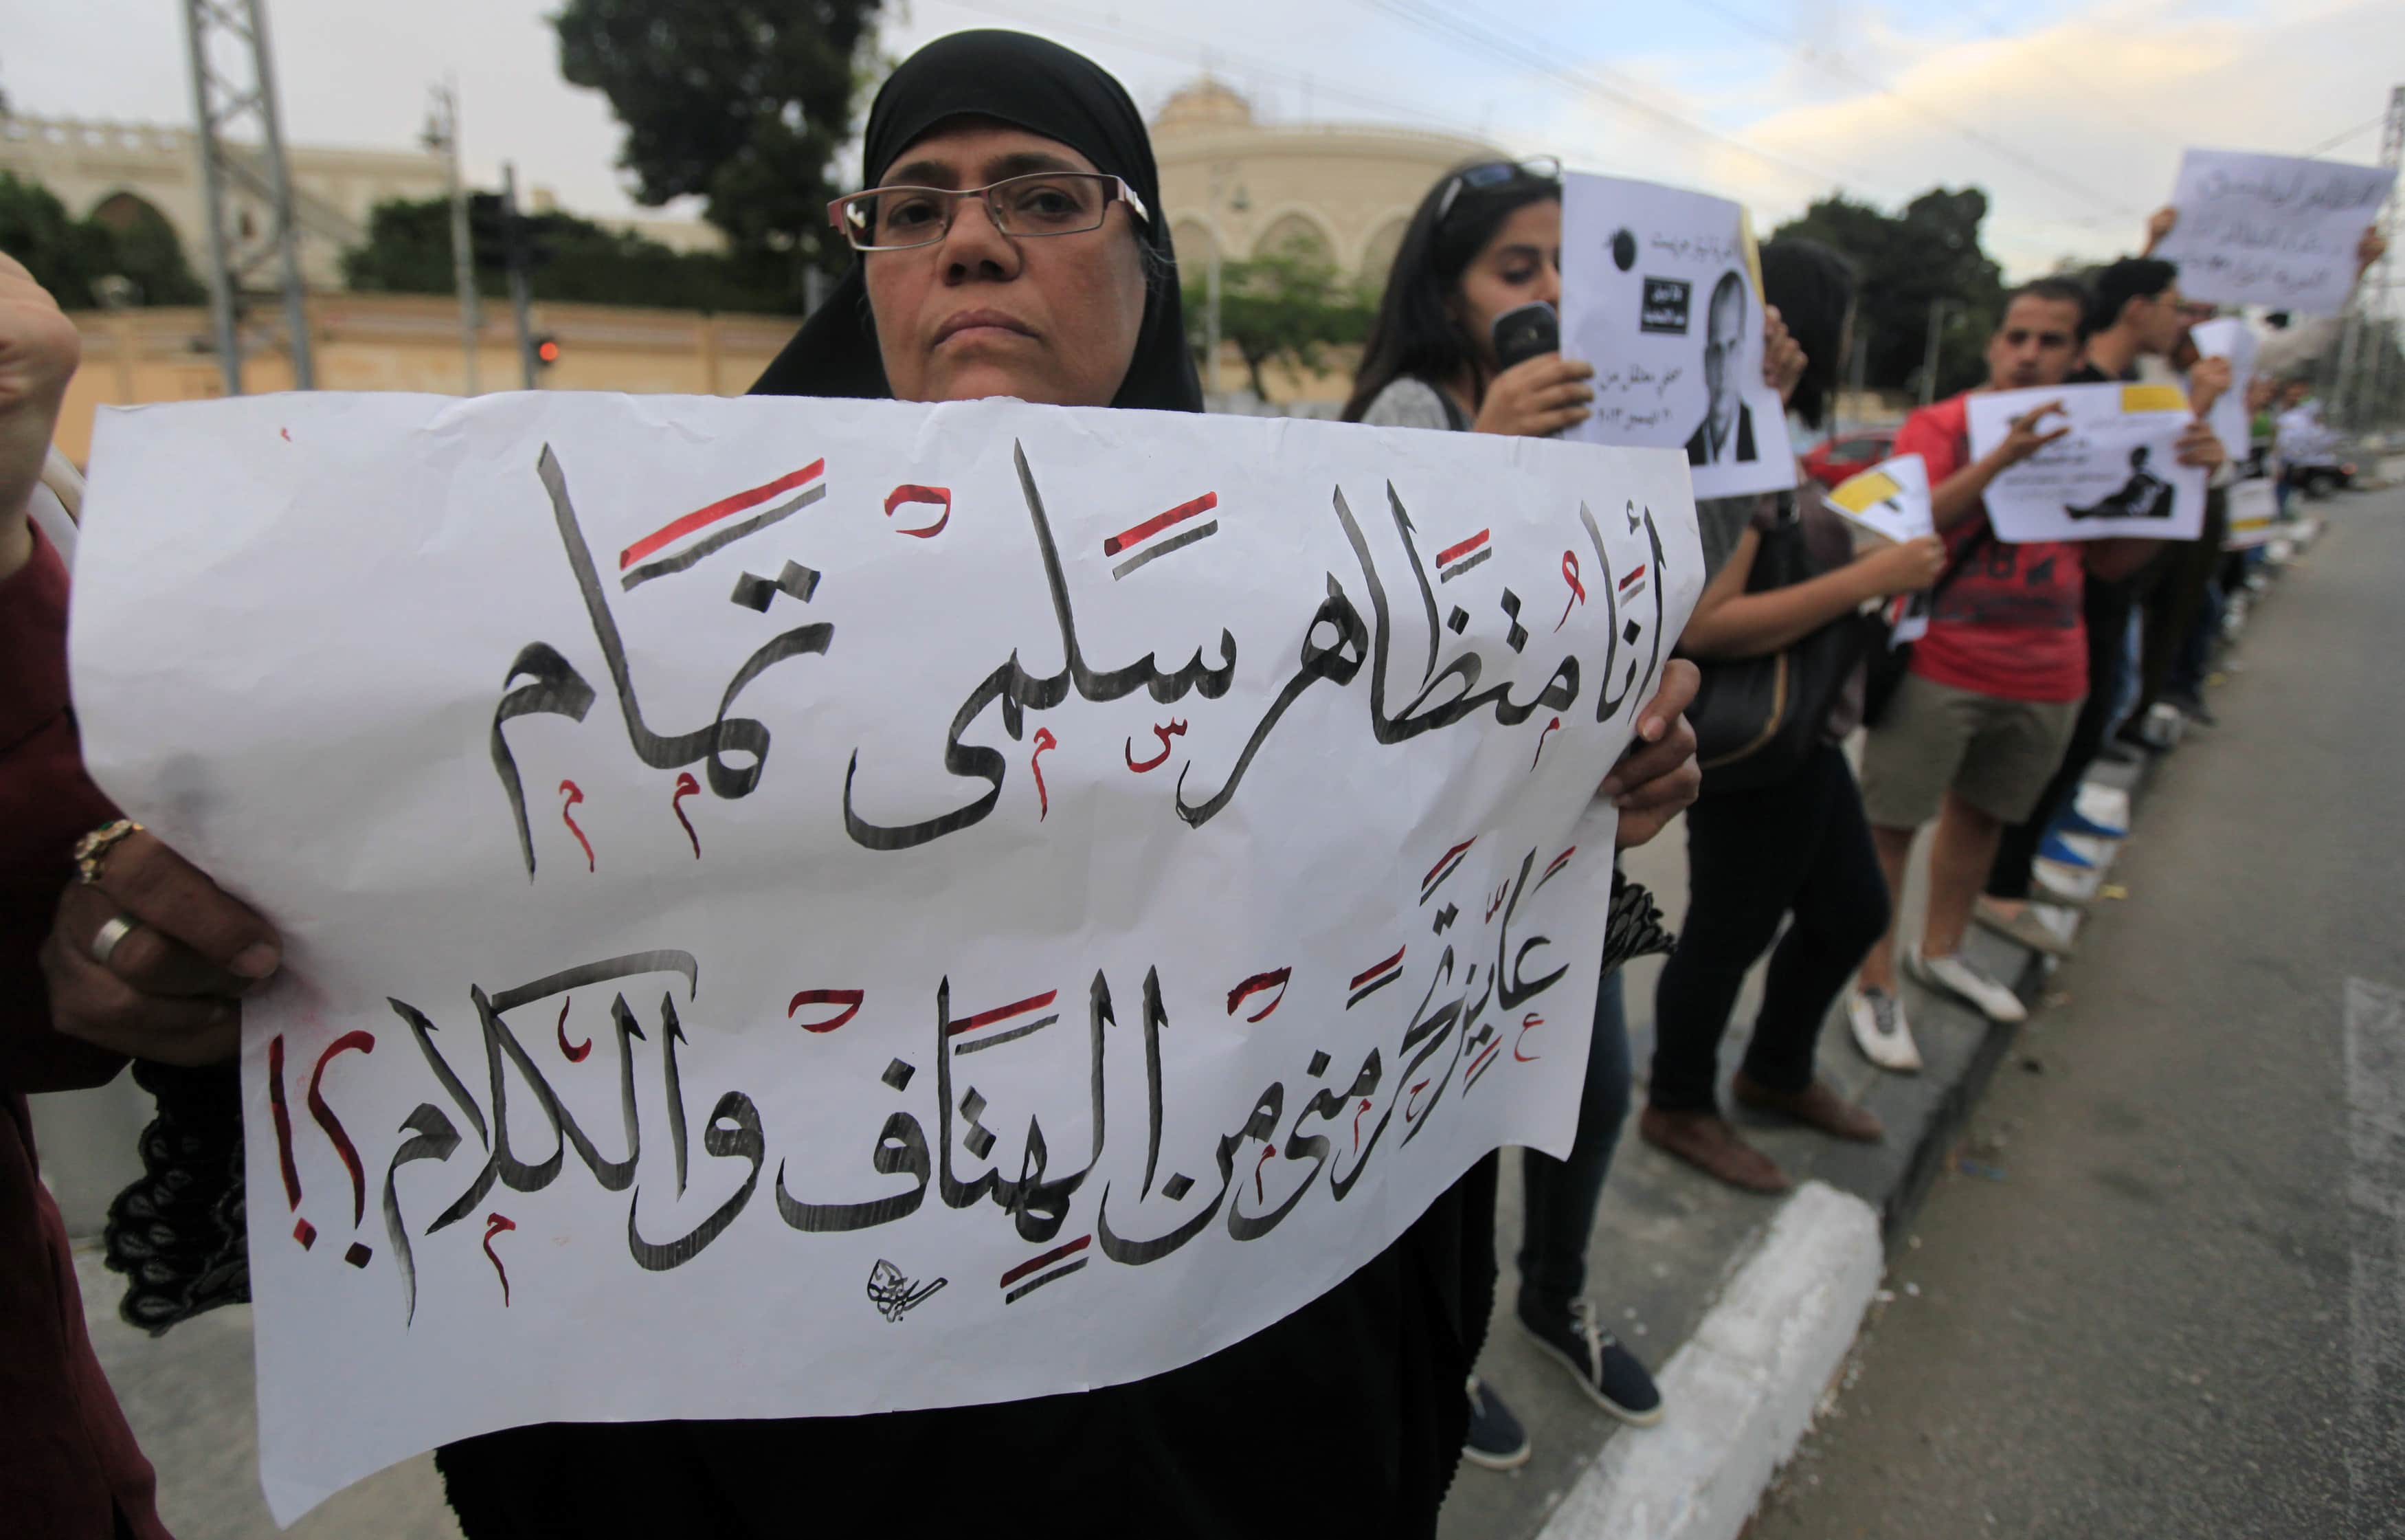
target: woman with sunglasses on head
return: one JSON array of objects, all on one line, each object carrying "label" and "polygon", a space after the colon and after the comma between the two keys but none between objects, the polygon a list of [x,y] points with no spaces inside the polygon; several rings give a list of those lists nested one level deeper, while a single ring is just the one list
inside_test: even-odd
[{"label": "woman with sunglasses on head", "polygon": [[[1496,347],[1496,321],[1526,305],[1559,305],[1562,211],[1558,162],[1467,165],[1438,182],[1424,198],[1402,239],[1343,417],[1371,425],[1543,436],[1565,431],[1588,417],[1593,366],[1552,351],[1507,364]],[[1598,1312],[1582,1296],[1594,1217],[1629,1100],[1629,1057],[1617,963],[1669,945],[1647,893],[1614,877],[1614,925],[1647,932],[1642,948],[1607,958],[1598,994],[1576,1144],[1568,1163],[1533,1150],[1524,1151],[1524,1230],[1516,1314],[1540,1349],[1565,1365],[1591,1399],[1624,1420],[1647,1425],[1662,1417],[1661,1398],[1645,1366],[1599,1324]],[[1472,1378],[1468,1458],[1489,1468],[1511,1469],[1529,1458],[1525,1430],[1490,1386]],[[1621,802],[1623,848],[1648,840],[1678,807],[1637,803],[1616,777],[1601,789]],[[1491,1258],[1470,1308],[1481,1346],[1496,1280]],[[1494,1170],[1493,1156],[1471,1175]]]},{"label": "woman with sunglasses on head", "polygon": [[[1688,812],[1690,905],[1656,990],[1656,1043],[1640,1137],[1714,1178],[1747,1191],[1779,1193],[1792,1185],[1783,1170],[1742,1137],[1718,1109],[1718,1048],[1746,974],[1792,915],[1771,959],[1761,1010],[1732,1089],[1737,1100],[1846,1140],[1877,1141],[1883,1132],[1876,1116],[1838,1095],[1814,1070],[1818,1031],[1848,977],[1885,927],[1890,907],[1858,788],[1839,744],[1862,718],[1864,667],[1857,661],[1807,757],[1793,774],[1769,785],[1708,791]],[[1749,501],[1753,515],[1699,600],[1681,640],[1682,650],[1704,659],[1739,659],[1774,654],[1872,601],[1927,587],[1944,568],[1944,545],[1934,534],[1855,556],[1848,525],[1812,498],[1783,494]],[[1822,422],[1849,345],[1857,279],[1846,259],[1814,242],[1787,239],[1763,247],[1760,260],[1766,296],[1802,346],[1803,366],[1789,405],[1807,428]],[[1815,575],[1780,587],[1758,587],[1752,571],[1764,543],[1797,519]]]},{"label": "woman with sunglasses on head", "polygon": [[[1491,1180],[1482,1208],[1474,1181],[1443,1194],[1386,1250],[1289,1318],[1197,1363],[1142,1381],[1020,1402],[831,1419],[547,1425],[509,1430],[447,1446],[437,1456],[468,1540],[559,1534],[764,1536],[873,1525],[873,1533],[1239,1536],[1281,1533],[1432,1535],[1468,1420],[1459,1387],[1470,1365],[1463,1292],[1468,1258],[1492,1256]],[[1006,395],[1053,404],[1200,411],[1153,155],[1140,116],[1118,83],[1085,57],[1023,34],[985,31],[939,38],[902,64],[879,91],[864,138],[869,191],[837,202],[831,215],[860,254],[851,274],[758,382],[760,393],[947,401]],[[1638,795],[1692,769],[1692,734],[1657,731],[1657,742],[1621,770]],[[1660,696],[1648,719],[1676,721],[1685,696]]]}]

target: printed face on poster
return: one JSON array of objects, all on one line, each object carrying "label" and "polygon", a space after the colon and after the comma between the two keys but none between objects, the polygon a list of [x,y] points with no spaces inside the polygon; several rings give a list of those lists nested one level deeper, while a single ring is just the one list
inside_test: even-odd
[{"label": "printed face on poster", "polygon": [[2184,154],[2172,200],[2178,219],[2154,255],[2178,264],[2182,292],[2188,299],[2219,304],[2257,304],[2301,314],[2335,314],[2343,308],[2356,281],[2357,246],[2391,191],[2396,172],[2386,168],[2234,151],[2190,149]]},{"label": "printed face on poster", "polygon": [[2251,453],[2251,426],[2245,400],[2253,378],[2258,342],[2253,331],[2242,318],[2221,318],[2191,326],[2190,336],[2201,357],[2226,359],[2230,365],[2230,385],[2208,411],[2208,417],[2230,459],[2244,462]]},{"label": "printed face on poster", "polygon": [[2208,472],[2176,462],[2176,443],[2191,418],[2185,391],[2170,386],[2107,383],[1970,395],[1966,402],[1972,456],[1987,455],[2008,436],[2014,417],[2059,402],[2060,417],[2050,415],[2037,424],[2042,431],[2067,423],[2070,432],[1996,477],[1986,493],[1986,510],[1998,539],[2007,542],[2082,541],[2123,537],[2193,541],[2201,533]]},{"label": "printed face on poster", "polygon": [[91,769],[114,798],[282,929],[286,973],[245,1010],[243,1076],[263,1486],[279,1520],[398,1459],[481,1431],[547,1420],[835,1415],[1022,1399],[1158,1375],[1239,1341],[1325,1293],[1388,1244],[1477,1158],[1503,1142],[1566,1151],[1575,1122],[1614,864],[1610,809],[1594,798],[1659,678],[1703,575],[1684,460],[1672,454],[1301,422],[1031,406],[523,394],[473,400],[320,392],[113,413],[102,421],[73,621],[74,680]]},{"label": "printed face on poster", "polygon": [[1683,449],[1700,499],[1791,488],[1797,477],[1782,404],[1762,378],[1765,315],[1742,206],[1728,200],[1645,182],[1573,173],[1564,177],[1563,351],[1595,366],[1593,415],[1567,436],[1593,444]]}]

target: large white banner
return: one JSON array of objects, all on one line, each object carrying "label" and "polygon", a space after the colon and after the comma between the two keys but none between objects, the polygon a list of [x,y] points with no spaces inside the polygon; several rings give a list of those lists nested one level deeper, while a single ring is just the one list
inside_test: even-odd
[{"label": "large white banner", "polygon": [[1798,474],[1781,402],[1763,379],[1764,303],[1742,205],[1729,200],[1639,181],[1573,173],[1565,177],[1562,317],[1565,353],[1595,365],[1593,415],[1567,435],[1592,444],[1683,448],[1698,498],[1728,497],[1793,487]]},{"label": "large white banner", "polygon": [[2013,419],[2039,406],[2060,403],[2060,417],[2050,414],[2035,425],[2043,432],[2066,425],[2071,431],[1997,476],[1986,492],[1985,507],[1997,538],[2009,543],[2093,540],[2124,537],[2191,541],[2201,534],[2209,472],[2176,462],[2176,443],[2192,417],[2186,392],[2173,385],[2107,383],[1972,394],[1965,400],[1972,456],[1983,457],[2006,438]]},{"label": "large white banner", "polygon": [[2257,304],[2304,314],[2333,314],[2342,309],[2356,280],[2357,246],[2391,191],[2396,173],[2386,168],[2236,151],[2186,150],[2172,198],[2177,223],[2154,254],[2179,265],[2181,291],[2189,299],[2221,304]]},{"label": "large white banner", "polygon": [[1152,1376],[1236,1342],[1310,1301],[1387,1245],[1483,1152],[1509,1141],[1566,1152],[1576,1121],[1613,862],[1610,806],[1594,801],[1701,586],[1701,562],[1681,456],[1481,435],[1031,406],[513,394],[479,400],[331,393],[137,409],[102,420],[73,620],[76,697],[94,772],[115,798],[281,927],[288,968],[245,1015],[244,1077],[264,1487],[279,1520],[397,1459],[479,1431],[544,1420],[847,1414],[1031,1397]]}]

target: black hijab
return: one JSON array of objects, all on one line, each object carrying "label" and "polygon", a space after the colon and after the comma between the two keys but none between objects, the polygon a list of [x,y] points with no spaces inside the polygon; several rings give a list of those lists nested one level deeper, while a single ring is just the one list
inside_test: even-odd
[{"label": "black hijab", "polygon": [[[992,119],[1070,146],[1103,172],[1121,177],[1146,204],[1150,219],[1137,221],[1138,236],[1151,250],[1145,314],[1128,372],[1112,406],[1199,412],[1202,405],[1199,378],[1185,337],[1180,294],[1154,158],[1144,121],[1121,84],[1085,56],[1043,38],[1002,29],[956,33],[929,43],[899,66],[879,89],[870,113],[863,148],[866,186],[876,186],[903,152],[946,120],[969,115]],[[751,389],[752,393],[859,398],[890,397],[858,254],[851,270]]]}]

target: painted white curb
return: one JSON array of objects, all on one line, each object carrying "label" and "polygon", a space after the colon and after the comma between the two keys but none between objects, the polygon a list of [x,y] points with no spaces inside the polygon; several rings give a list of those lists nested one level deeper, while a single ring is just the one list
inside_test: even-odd
[{"label": "painted white curb", "polygon": [[1667,1411],[1660,1425],[1619,1432],[1578,1479],[1541,1532],[1540,1540],[1734,1540],[1752,1514],[1776,1468],[1792,1454],[1845,1357],[1879,1280],[1883,1260],[1878,1216],[1867,1202],[1812,1180],[1787,1198],[1754,1252],[1738,1269],[1690,1340],[1674,1354],[1658,1379]]}]

